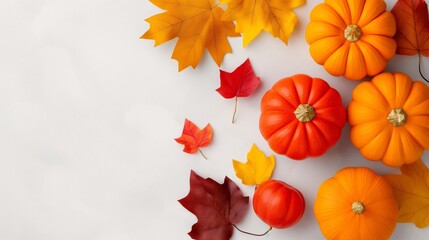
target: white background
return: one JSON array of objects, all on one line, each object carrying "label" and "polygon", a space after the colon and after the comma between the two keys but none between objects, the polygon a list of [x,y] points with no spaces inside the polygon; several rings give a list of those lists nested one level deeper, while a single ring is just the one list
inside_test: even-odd
[{"label": "white background", "polygon": [[[253,188],[242,185],[234,173],[231,160],[236,159],[244,162],[253,142],[268,155],[272,153],[258,130],[259,103],[262,96],[277,80],[300,72],[324,79],[341,92],[345,106],[350,101],[351,93],[357,82],[331,76],[311,59],[304,35],[310,10],[319,2],[311,1],[295,10],[300,22],[293,33],[288,46],[264,32],[246,48],[242,49],[241,38],[230,38],[234,53],[226,56],[221,68],[231,72],[248,57],[263,83],[251,97],[239,99],[235,125],[231,123],[234,101],[222,98],[215,90],[219,85],[219,70],[207,53],[196,70],[190,68],[178,73],[176,61],[170,59],[175,40],[154,48],[154,41],[138,39],[150,26],[143,20],[162,11],[146,0],[0,0],[0,240],[95,240],[190,239],[187,234],[196,218],[176,201],[186,196],[189,190],[189,176],[191,168],[204,177],[210,177],[221,183],[226,175],[238,184],[246,195],[252,196]],[[347,166],[369,166],[380,174],[399,173],[398,169],[385,167],[380,163],[372,163],[362,158],[349,141],[349,126],[345,125],[341,140],[321,158],[295,161],[276,155],[277,163],[273,178],[285,181],[301,190],[306,199],[307,207],[303,218],[299,224],[289,229],[272,231],[265,239],[323,239],[314,216],[312,207],[318,186],[340,169]],[[215,130],[212,144],[202,149],[209,160],[205,160],[198,154],[192,155],[182,152],[182,147],[173,140],[180,136],[185,118],[189,118],[201,128],[210,122]],[[388,65],[387,71],[403,71],[418,80],[417,57],[397,56]],[[391,239],[429,239],[429,229],[418,229],[412,224],[399,224]],[[251,210],[239,226],[248,231],[263,232],[267,227]],[[256,239],[235,231],[232,239]],[[429,60],[424,58],[424,69],[429,77]],[[428,165],[428,153],[422,157]],[[393,1],[388,1],[388,10],[393,6]]]}]

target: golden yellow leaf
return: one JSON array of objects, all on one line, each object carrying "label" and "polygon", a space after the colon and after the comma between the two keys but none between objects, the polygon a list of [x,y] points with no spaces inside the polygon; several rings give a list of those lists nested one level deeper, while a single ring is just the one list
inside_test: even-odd
[{"label": "golden yellow leaf", "polygon": [[266,157],[262,151],[258,149],[258,148],[254,143],[247,155],[247,163],[242,163],[236,160],[233,160],[233,166],[237,177],[241,179],[243,184],[248,185],[256,185],[260,184],[265,181],[270,179],[275,165],[275,159],[273,155]]},{"label": "golden yellow leaf", "polygon": [[392,187],[393,189],[400,208],[398,222],[405,223],[415,223],[416,227],[423,228],[429,226],[429,169],[420,159],[416,162],[408,165],[403,165],[401,168],[401,175],[386,175],[385,177]]},{"label": "golden yellow leaf", "polygon": [[206,48],[219,67],[223,59],[225,54],[232,52],[227,36],[241,36],[234,29],[234,22],[221,20],[221,18],[224,13],[223,9],[215,5],[213,0],[151,0],[152,3],[166,11],[148,18],[145,20],[150,24],[150,28],[140,37],[146,39],[151,39],[155,40],[155,47],[167,41],[178,38],[172,57],[178,61],[180,71],[190,66],[194,68],[198,65]]},{"label": "golden yellow leaf", "polygon": [[229,20],[236,20],[236,31],[243,34],[243,47],[247,46],[262,30],[269,32],[275,37],[280,38],[284,43],[288,44],[289,37],[298,21],[297,17],[292,11],[292,9],[305,4],[306,0],[221,0],[222,4],[227,2],[228,6],[222,19]]}]

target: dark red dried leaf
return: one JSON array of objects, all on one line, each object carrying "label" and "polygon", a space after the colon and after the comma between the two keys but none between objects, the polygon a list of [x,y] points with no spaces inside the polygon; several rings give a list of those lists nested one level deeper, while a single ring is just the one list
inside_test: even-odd
[{"label": "dark red dried leaf", "polygon": [[190,179],[190,190],[187,196],[179,200],[180,204],[197,217],[198,221],[192,226],[192,230],[188,233],[193,239],[200,240],[229,240],[233,233],[233,224],[239,223],[244,217],[248,210],[249,204],[249,198],[243,196],[242,192],[236,184],[226,176],[222,185],[210,178],[203,178],[191,170]]}]

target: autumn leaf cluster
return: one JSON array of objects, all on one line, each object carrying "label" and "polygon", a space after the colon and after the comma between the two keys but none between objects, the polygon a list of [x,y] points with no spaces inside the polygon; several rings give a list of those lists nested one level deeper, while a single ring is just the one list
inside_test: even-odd
[{"label": "autumn leaf cluster", "polygon": [[[243,35],[243,46],[246,46],[259,35],[260,31],[267,31],[287,44],[289,37],[295,26],[298,20],[292,9],[304,4],[306,0],[222,0],[218,2],[211,0],[150,0],[154,5],[166,11],[148,18],[145,20],[150,24],[150,28],[140,37],[146,39],[151,39],[155,40],[155,46],[162,44],[175,38],[179,38],[171,57],[179,62],[179,71],[191,66],[195,69],[207,49],[211,56],[219,67],[222,62],[225,54],[233,52],[227,38]],[[227,4],[226,11],[221,8],[220,4]]]}]

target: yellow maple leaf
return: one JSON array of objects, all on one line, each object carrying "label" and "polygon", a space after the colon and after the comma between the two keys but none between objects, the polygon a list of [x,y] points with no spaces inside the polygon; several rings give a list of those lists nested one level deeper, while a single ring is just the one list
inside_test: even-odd
[{"label": "yellow maple leaf", "polygon": [[263,30],[269,32],[275,37],[280,38],[287,45],[289,37],[298,21],[297,17],[291,10],[306,3],[306,0],[222,0],[221,3],[227,3],[228,7],[225,12],[223,19],[228,20],[236,20],[236,31],[243,34],[243,46],[245,47]]},{"label": "yellow maple leaf", "polygon": [[179,72],[190,66],[196,67],[207,49],[214,60],[219,67],[223,59],[225,54],[232,52],[227,36],[240,36],[234,29],[234,22],[221,20],[224,10],[214,4],[214,0],[150,0],[153,4],[166,11],[148,18],[145,20],[150,24],[150,28],[140,37],[146,39],[151,39],[155,40],[155,47],[167,41],[178,38],[175,48],[171,57],[179,62]]},{"label": "yellow maple leaf", "polygon": [[273,155],[266,157],[262,151],[258,149],[258,148],[254,143],[247,155],[247,163],[242,163],[236,160],[233,160],[233,166],[237,177],[241,179],[243,184],[248,185],[256,185],[260,184],[265,181],[270,179],[275,165],[275,159]]},{"label": "yellow maple leaf", "polygon": [[405,223],[415,223],[416,227],[423,228],[429,226],[429,168],[420,160],[416,162],[408,165],[403,165],[401,168],[401,175],[386,175],[385,177],[392,187],[400,208],[398,222]]}]

